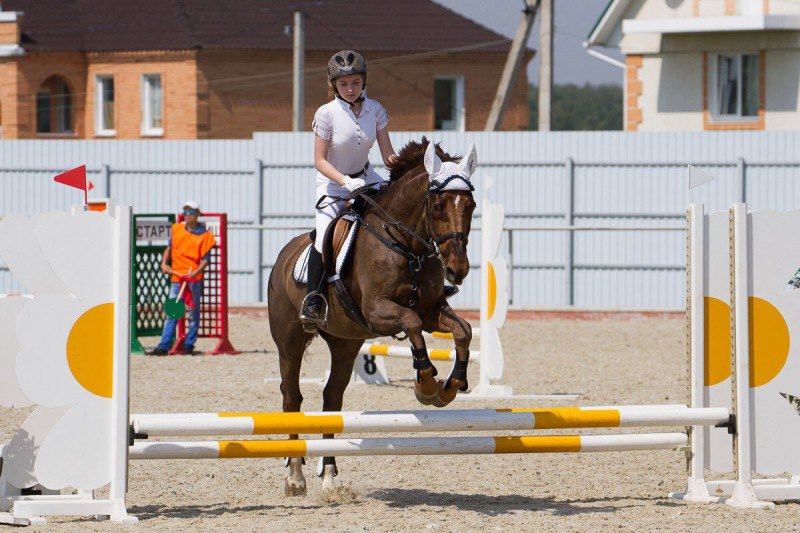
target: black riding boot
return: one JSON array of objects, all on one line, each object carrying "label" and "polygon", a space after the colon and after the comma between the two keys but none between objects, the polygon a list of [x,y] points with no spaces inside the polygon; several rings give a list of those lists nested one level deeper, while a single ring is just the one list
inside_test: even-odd
[{"label": "black riding boot", "polygon": [[307,275],[307,295],[303,301],[300,317],[304,324],[304,329],[310,330],[309,332],[315,331],[317,326],[326,326],[327,303],[324,297],[320,292],[324,273],[321,254],[312,246],[309,253]]}]

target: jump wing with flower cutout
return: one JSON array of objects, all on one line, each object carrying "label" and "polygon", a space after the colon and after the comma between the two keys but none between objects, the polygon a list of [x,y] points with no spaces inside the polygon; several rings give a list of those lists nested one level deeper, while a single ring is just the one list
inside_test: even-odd
[{"label": "jump wing with flower cutout", "polygon": [[104,213],[82,212],[75,215],[63,213],[46,213],[35,217],[9,216],[0,221],[0,256],[18,282],[29,291],[31,297],[0,298],[0,404],[9,407],[38,405],[2,452],[11,459],[5,472],[8,482],[17,487],[27,487],[39,483],[53,490],[69,486],[86,490],[101,487],[111,480],[109,429],[111,402],[114,290],[113,247],[106,246],[114,237],[114,219]]}]

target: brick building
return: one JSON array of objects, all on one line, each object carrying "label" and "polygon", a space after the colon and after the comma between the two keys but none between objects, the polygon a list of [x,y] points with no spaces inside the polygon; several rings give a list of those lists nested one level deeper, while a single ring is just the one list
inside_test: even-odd
[{"label": "brick building", "polygon": [[[309,129],[315,109],[327,100],[324,66],[332,53],[345,47],[363,51],[369,65],[368,91],[389,110],[391,130],[483,129],[511,41],[429,0],[332,0],[325,2],[294,0],[238,0],[234,3],[221,0],[68,0],[47,3],[37,0],[0,0],[0,123],[3,139],[55,138],[180,139],[249,138],[254,131],[290,130],[292,115],[292,11],[299,9],[305,13],[305,129]],[[503,130],[523,130],[528,128],[527,78],[522,68],[505,116]],[[525,63],[534,55],[527,50]]]}]

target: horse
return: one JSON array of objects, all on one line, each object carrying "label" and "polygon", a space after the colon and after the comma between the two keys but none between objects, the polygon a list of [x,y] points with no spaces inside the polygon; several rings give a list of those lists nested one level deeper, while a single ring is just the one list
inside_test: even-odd
[{"label": "horse", "polygon": [[[415,394],[421,404],[442,407],[453,401],[457,392],[468,390],[467,371],[472,327],[448,305],[443,292],[445,278],[453,285],[460,285],[469,272],[467,246],[475,204],[470,179],[475,170],[477,158],[474,146],[467,158],[454,157],[423,137],[421,143],[410,141],[389,165],[390,180],[371,196],[353,193],[354,197],[364,197],[364,209],[358,217],[359,227],[351,246],[350,261],[342,271],[340,289],[344,287],[347,293],[329,297],[328,321],[316,331],[328,345],[331,356],[331,369],[323,394],[323,411],[340,411],[359,350],[365,339],[405,334],[412,346]],[[284,412],[299,412],[303,398],[298,384],[304,352],[315,334],[305,331],[298,314],[307,288],[292,275],[297,260],[314,240],[307,232],[294,238],[279,253],[268,282],[269,325],[278,349]],[[437,371],[428,357],[423,331],[452,332],[457,358],[447,380],[436,380]],[[287,495],[305,495],[306,482],[302,472],[303,458],[290,458],[285,490]],[[334,457],[321,459],[317,473],[323,480],[323,488],[331,487],[337,471]],[[347,294],[358,309],[346,306]],[[325,434],[322,438],[333,438],[333,434]]]}]

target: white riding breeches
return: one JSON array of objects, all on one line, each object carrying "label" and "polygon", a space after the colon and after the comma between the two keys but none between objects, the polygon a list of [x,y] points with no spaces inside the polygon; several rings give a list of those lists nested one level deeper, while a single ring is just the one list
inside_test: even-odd
[{"label": "white riding breeches", "polygon": [[[341,201],[334,202],[327,198],[324,202],[325,206],[316,210],[315,224],[316,232],[316,236],[314,246],[316,250],[322,253],[323,242],[326,230],[329,224],[341,211],[345,207],[345,203]],[[325,177],[325,183],[318,179],[316,186],[316,196],[317,203],[323,195],[342,197],[350,196],[349,190]],[[379,175],[370,167],[362,178],[370,185],[380,184],[384,182],[383,178]]]}]

